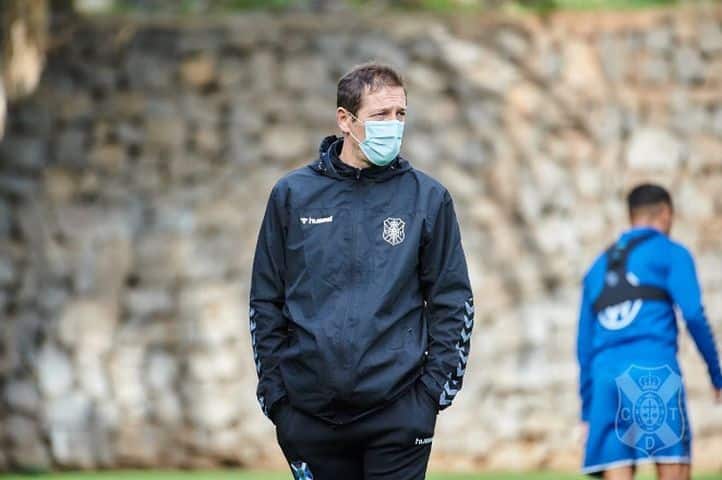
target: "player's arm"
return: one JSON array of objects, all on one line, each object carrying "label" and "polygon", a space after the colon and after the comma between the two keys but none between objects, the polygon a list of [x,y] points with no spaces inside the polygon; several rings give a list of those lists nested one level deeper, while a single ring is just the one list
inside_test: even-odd
[{"label": "player's arm", "polygon": [[679,308],[686,323],[687,328],[707,366],[711,381],[716,390],[722,389],[722,374],[720,370],[719,357],[715,342],[714,336],[706,317],[702,301],[702,296],[694,261],[691,254],[685,249],[677,246],[670,257],[671,261],[667,282],[667,288],[674,302]]},{"label": "player's arm", "polygon": [[275,187],[270,196],[258,237],[253,266],[250,294],[250,322],[251,338],[258,379],[257,398],[265,414],[270,417],[274,406],[286,393],[279,368],[281,352],[287,336],[287,322],[282,313],[285,297],[285,270],[286,214]]},{"label": "player's arm", "polygon": [[428,356],[421,379],[425,389],[437,403],[440,410],[449,406],[461,388],[469,355],[474,313],[473,301],[465,257],[462,247],[460,232],[452,200],[448,192],[445,192],[436,213],[427,220],[420,255],[420,276],[423,293],[426,303],[425,314],[428,324]]},{"label": "player's arm", "polygon": [[579,392],[581,400],[581,420],[588,423],[592,392],[591,364],[593,349],[592,345],[593,339],[593,326],[595,319],[592,303],[589,297],[588,289],[583,286],[577,336],[577,358],[579,366]]}]

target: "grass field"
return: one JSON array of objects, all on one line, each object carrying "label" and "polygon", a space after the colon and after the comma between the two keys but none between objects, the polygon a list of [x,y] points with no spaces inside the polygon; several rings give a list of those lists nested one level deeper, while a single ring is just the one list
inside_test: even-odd
[{"label": "grass field", "polygon": [[[496,10],[514,10],[543,13],[559,10],[630,10],[681,4],[685,0],[386,0],[382,2],[375,0],[337,0],[341,3],[360,8],[382,5],[392,10],[413,11],[429,11],[442,13],[467,12],[482,12]],[[146,12],[156,12],[161,11],[192,15],[252,10],[293,11],[308,9],[313,0],[162,0],[153,2],[138,0],[114,0],[112,11],[117,13]]]},{"label": "grass field", "polygon": [[[76,480],[139,480],[144,479],[161,480],[290,480],[290,474],[281,472],[271,473],[233,471],[211,472],[170,472],[148,471],[135,471],[133,472],[80,473],[70,472],[66,473],[22,475],[14,474],[0,474],[0,480]],[[474,474],[429,474],[429,480],[580,480],[587,477],[549,472],[547,473],[523,473],[512,474],[496,473]],[[694,480],[722,480],[722,474],[711,474],[709,475],[694,475]],[[654,477],[648,476],[639,476],[640,480],[647,480]]]}]

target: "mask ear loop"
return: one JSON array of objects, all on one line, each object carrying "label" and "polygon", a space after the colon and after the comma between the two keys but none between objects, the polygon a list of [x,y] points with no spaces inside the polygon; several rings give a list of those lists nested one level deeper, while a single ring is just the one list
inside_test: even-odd
[{"label": "mask ear loop", "polygon": [[[359,145],[362,143],[354,136],[350,129],[349,132],[348,132],[352,139]],[[361,122],[360,121],[357,116],[352,113],[348,110],[344,108],[345,111],[352,117],[357,121]]]}]

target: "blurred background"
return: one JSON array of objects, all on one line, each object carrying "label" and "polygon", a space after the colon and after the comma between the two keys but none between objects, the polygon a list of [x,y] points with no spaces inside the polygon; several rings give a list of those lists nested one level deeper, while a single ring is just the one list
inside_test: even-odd
[{"label": "blurred background", "polygon": [[[580,280],[588,264],[627,225],[623,194],[637,181],[656,181],[671,189],[679,215],[672,234],[696,254],[710,322],[722,340],[722,3],[664,0],[177,0],[3,0],[0,172],[0,471],[29,470],[284,468],[271,423],[261,413],[254,395],[256,381],[248,331],[248,286],[255,239],[270,188],[284,172],[312,161],[323,136],[334,132],[336,81],[352,65],[369,60],[389,62],[407,77],[409,112],[402,154],[447,185],[456,201],[477,304],[477,322],[464,392],[439,418],[431,464],[433,471],[577,471],[581,458],[575,341]],[[722,407],[714,405],[705,367],[685,333],[679,346],[689,394],[697,471],[722,472]]]}]

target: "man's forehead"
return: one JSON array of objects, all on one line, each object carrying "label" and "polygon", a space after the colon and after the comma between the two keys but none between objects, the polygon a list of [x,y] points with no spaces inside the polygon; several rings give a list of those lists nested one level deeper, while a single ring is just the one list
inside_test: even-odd
[{"label": "man's forehead", "polygon": [[397,86],[383,86],[373,91],[368,88],[368,86],[362,98],[361,107],[363,109],[399,107],[406,108],[406,95],[403,87]]}]

